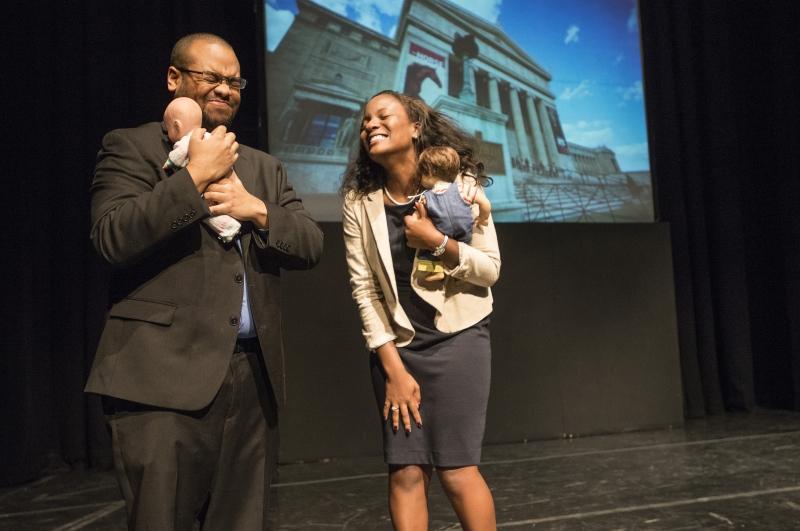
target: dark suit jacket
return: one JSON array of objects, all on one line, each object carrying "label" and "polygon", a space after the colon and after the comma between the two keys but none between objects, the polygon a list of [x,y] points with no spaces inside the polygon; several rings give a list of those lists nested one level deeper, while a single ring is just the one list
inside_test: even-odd
[{"label": "dark suit jacket", "polygon": [[136,128],[115,130],[106,135],[100,150],[91,191],[91,239],[97,251],[115,270],[111,286],[112,302],[85,391],[167,408],[197,411],[210,403],[224,379],[237,336],[243,293],[243,266],[246,270],[249,303],[268,372],[278,403],[285,401],[280,297],[279,288],[281,269],[303,269],[313,267],[322,253],[322,233],[288,183],[282,164],[272,156],[241,145],[235,169],[247,190],[267,203],[270,229],[265,236],[255,231],[250,223],[243,224],[243,260],[233,243],[223,244],[210,227],[200,221],[210,215],[185,168],[168,177],[162,169],[171,145],[160,123],[151,123]]}]

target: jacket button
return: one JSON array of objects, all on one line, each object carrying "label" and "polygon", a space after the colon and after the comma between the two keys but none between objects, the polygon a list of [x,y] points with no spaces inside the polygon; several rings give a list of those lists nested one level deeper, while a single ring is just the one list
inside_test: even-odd
[{"label": "jacket button", "polygon": [[231,326],[238,326],[239,324],[239,318],[234,316],[231,316],[229,322]]},{"label": "jacket button", "polygon": [[241,273],[236,273],[234,276],[234,278],[235,282],[241,284],[243,281],[243,274]]}]

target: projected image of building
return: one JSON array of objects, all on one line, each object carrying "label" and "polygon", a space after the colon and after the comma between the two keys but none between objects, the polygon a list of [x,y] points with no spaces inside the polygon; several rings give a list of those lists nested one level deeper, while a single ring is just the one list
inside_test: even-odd
[{"label": "projected image of building", "polygon": [[267,74],[270,151],[286,163],[291,178],[311,209],[319,219],[339,219],[341,200],[336,194],[347,160],[357,141],[361,106],[370,95],[388,88],[421,98],[434,108],[450,116],[475,139],[476,150],[494,184],[487,189],[496,221],[652,221],[649,172],[622,173],[613,151],[603,146],[587,147],[568,142],[559,119],[555,94],[550,90],[551,74],[497,26],[446,0],[406,0],[398,19],[394,37],[387,37],[309,0],[296,0],[297,14],[279,44],[267,57]]}]

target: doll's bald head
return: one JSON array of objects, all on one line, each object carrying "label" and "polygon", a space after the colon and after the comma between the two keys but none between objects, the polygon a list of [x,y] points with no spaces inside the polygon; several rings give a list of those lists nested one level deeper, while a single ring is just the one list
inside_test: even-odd
[{"label": "doll's bald head", "polygon": [[172,100],[166,108],[163,119],[166,127],[168,136],[171,142],[177,142],[181,138],[194,129],[200,127],[202,122],[202,111],[198,103],[194,100],[187,97],[179,97]]}]

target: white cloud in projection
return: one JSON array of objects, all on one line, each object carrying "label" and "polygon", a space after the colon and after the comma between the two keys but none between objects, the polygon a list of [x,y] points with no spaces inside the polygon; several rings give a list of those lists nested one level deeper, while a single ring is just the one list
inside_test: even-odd
[{"label": "white cloud in projection", "polygon": [[559,96],[559,100],[568,101],[593,95],[589,89],[590,85],[589,80],[583,80],[576,86],[566,86]]},{"label": "white cloud in projection", "polygon": [[377,9],[373,6],[366,6],[357,12],[356,22],[381,34],[382,30],[380,15]]},{"label": "white cloud in projection", "polygon": [[636,33],[638,30],[638,15],[636,5],[634,5],[631,10],[629,16],[627,20],[627,28],[629,33]]},{"label": "white cloud in projection", "polygon": [[562,123],[565,135],[569,142],[578,144],[589,147],[610,146],[614,139],[613,130],[609,121],[596,120],[598,121],[579,121],[575,123]]},{"label": "white cloud in projection", "polygon": [[500,13],[500,9],[502,4],[502,0],[462,0],[454,3],[460,7],[465,9],[482,18],[492,23],[497,23]]},{"label": "white cloud in projection", "polygon": [[575,43],[579,42],[579,36],[580,28],[576,25],[573,24],[567,28],[566,33],[564,40],[564,44],[568,44]]},{"label": "white cloud in projection", "polygon": [[401,11],[404,2],[394,0],[312,0],[313,2],[352,20],[379,33],[391,36],[392,30]]},{"label": "white cloud in projection", "polygon": [[267,3],[265,12],[266,24],[267,50],[272,53],[277,47],[290,27],[295,17],[292,11],[276,9]]},{"label": "white cloud in projection", "polygon": [[617,92],[622,98],[622,103],[629,101],[643,101],[643,88],[641,80],[637,80],[631,85],[627,87],[618,87]]}]

